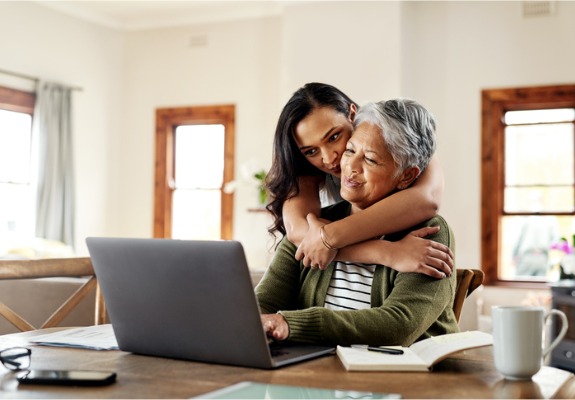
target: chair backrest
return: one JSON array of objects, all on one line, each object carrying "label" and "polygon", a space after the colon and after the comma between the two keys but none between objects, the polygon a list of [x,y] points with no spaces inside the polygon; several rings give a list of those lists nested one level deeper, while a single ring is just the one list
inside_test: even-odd
[{"label": "chair backrest", "polygon": [[456,269],[457,277],[457,283],[455,296],[453,306],[454,313],[458,323],[459,321],[465,299],[476,289],[482,284],[484,277],[483,271],[476,269]]},{"label": "chair backrest", "polygon": [[[103,298],[100,292],[90,258],[86,257],[77,257],[73,258],[19,260],[0,260],[0,280],[16,280],[59,277],[87,277],[87,281],[80,286],[38,329],[53,327],[57,326],[92,290],[96,291],[95,298],[96,298],[94,322],[96,325],[106,323],[106,312]],[[0,315],[21,331],[28,331],[37,329],[5,304],[0,301]]]}]

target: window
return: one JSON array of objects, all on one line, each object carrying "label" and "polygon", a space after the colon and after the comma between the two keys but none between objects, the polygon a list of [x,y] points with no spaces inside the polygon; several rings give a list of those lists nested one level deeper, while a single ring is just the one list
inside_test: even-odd
[{"label": "window", "polygon": [[482,92],[482,260],[482,267],[486,275],[485,283],[492,285],[503,284],[507,285],[540,286],[548,281],[557,279],[559,272],[558,266],[562,264],[567,268],[565,252],[560,249],[574,245],[575,235],[575,85],[486,90]]},{"label": "window", "polygon": [[34,94],[13,89],[0,87],[0,210],[0,238],[34,238],[35,192],[33,183],[31,138],[32,118],[35,100]]},{"label": "window", "polygon": [[233,205],[233,194],[226,194],[223,190],[224,184],[233,179],[234,153],[235,109],[232,105],[158,109],[156,113],[156,166],[154,228],[154,237],[186,239],[232,239]]}]

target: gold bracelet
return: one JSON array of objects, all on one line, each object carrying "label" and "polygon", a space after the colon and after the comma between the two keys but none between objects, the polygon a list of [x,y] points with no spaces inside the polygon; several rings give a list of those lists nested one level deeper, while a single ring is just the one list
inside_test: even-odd
[{"label": "gold bracelet", "polygon": [[323,224],[320,228],[320,236],[323,244],[327,249],[332,250],[337,250],[339,249],[335,247],[330,244],[329,243],[325,237],[324,226]]}]

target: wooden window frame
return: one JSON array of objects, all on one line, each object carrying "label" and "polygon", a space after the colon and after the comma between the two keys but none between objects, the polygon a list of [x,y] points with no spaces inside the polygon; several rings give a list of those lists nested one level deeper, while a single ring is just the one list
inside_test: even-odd
[{"label": "wooden window frame", "polygon": [[[504,196],[504,132],[505,126],[502,118],[507,111],[553,108],[575,108],[575,85],[555,85],[547,86],[500,89],[490,89],[482,91],[482,132],[481,177],[481,254],[482,268],[485,274],[484,284],[494,286],[512,286],[528,288],[541,288],[549,286],[547,282],[537,282],[514,280],[499,280],[498,275],[500,251],[501,222],[503,214]],[[553,213],[553,215],[575,215],[572,213]]]},{"label": "wooden window frame", "polygon": [[[30,115],[33,119],[36,97],[36,93],[0,86],[0,109],[2,110],[21,113]],[[33,186],[33,182],[29,181],[28,184]],[[35,210],[29,210],[32,212]]]},{"label": "wooden window frame", "polygon": [[33,115],[35,103],[35,93],[4,87],[0,86],[0,109]]},{"label": "wooden window frame", "polygon": [[[156,144],[155,177],[154,212],[154,238],[170,238],[172,229],[172,200],[175,187],[174,177],[175,161],[173,153],[176,127],[182,125],[217,124],[222,124],[225,128],[224,155],[224,184],[234,179],[235,119],[235,105],[215,105],[213,106],[199,106],[175,108],[164,108],[156,110]],[[233,233],[233,194],[224,193],[222,185],[221,196],[221,239],[228,240],[232,239]]]}]

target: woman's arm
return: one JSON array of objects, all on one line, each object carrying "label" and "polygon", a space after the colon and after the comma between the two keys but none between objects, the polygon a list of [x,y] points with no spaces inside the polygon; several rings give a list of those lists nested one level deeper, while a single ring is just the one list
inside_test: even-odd
[{"label": "woman's arm", "polygon": [[[454,265],[454,256],[452,250],[447,245],[425,238],[428,236],[437,234],[440,230],[439,226],[432,227],[428,226],[411,232],[396,243],[385,240],[370,240],[348,246],[338,250],[329,250],[329,258],[344,261],[373,264],[380,264],[385,265],[399,272],[415,272],[431,276],[435,278],[443,278],[451,275]],[[308,255],[304,256],[298,247],[295,258],[302,261],[303,265],[325,269],[328,264],[313,264],[311,259]],[[326,222],[311,215],[307,218],[311,231],[316,232]]]},{"label": "woman's arm", "polygon": [[402,231],[437,215],[444,188],[444,179],[442,170],[438,160],[434,156],[425,170],[413,185],[381,200],[367,209],[330,224],[323,228],[333,247],[340,248],[353,243],[357,243],[381,235]]},{"label": "woman's arm", "polygon": [[[410,345],[420,338],[458,331],[457,322],[452,312],[452,303],[456,285],[456,277],[454,273],[450,278],[435,280],[420,274],[410,274],[398,273],[387,268],[376,270],[372,287],[373,308],[350,311],[331,310],[323,307],[324,298],[318,293],[324,293],[331,277],[322,271],[319,276],[320,284],[312,285],[300,284],[298,308],[279,310],[289,327],[277,333],[269,332],[277,339],[288,333],[288,339],[301,342],[319,342],[345,345],[356,343],[379,345]],[[453,235],[443,218],[438,218],[428,223],[442,227],[438,232],[429,237],[453,249],[455,245]]]},{"label": "woman's arm", "polygon": [[320,234],[319,225],[311,226],[309,219],[313,216],[308,214],[308,231],[298,247],[297,259],[305,259],[304,265],[315,265],[324,266],[333,260],[334,252],[330,251],[329,247],[340,249],[350,244],[357,243],[386,234],[401,231],[436,216],[443,190],[443,173],[437,159],[433,157],[429,165],[420,177],[408,188],[383,199],[366,209],[342,219],[323,226],[323,240]]},{"label": "woman's arm", "polygon": [[435,278],[444,278],[451,275],[454,267],[454,256],[452,250],[444,244],[424,238],[439,232],[439,226],[422,228],[411,232],[402,239],[396,242],[392,242],[384,240],[371,240],[348,246],[340,250],[335,257],[336,260],[364,263],[377,263],[385,265],[399,272],[413,272],[431,276]]},{"label": "woman's arm", "polygon": [[[300,342],[317,343],[319,338],[324,343],[347,345],[358,343],[374,345],[397,345],[408,346],[424,335],[438,320],[451,304],[456,277],[440,280],[433,280],[420,274],[398,274],[393,283],[393,290],[380,306],[367,309],[348,311],[331,310],[323,307],[312,307],[304,309],[281,310],[280,314],[284,317],[288,327],[282,331],[288,333],[287,339]],[[457,331],[455,319],[445,327],[452,331]],[[271,333],[277,340],[282,336]]]},{"label": "woman's arm", "polygon": [[287,238],[294,244],[299,245],[307,233],[308,229],[308,224],[305,217],[309,214],[319,215],[321,210],[319,194],[319,188],[323,178],[312,176],[303,176],[298,179],[299,193],[295,196],[287,200],[284,204],[282,214]]},{"label": "woman's arm", "polygon": [[[293,256],[295,252],[295,246],[284,237],[280,243],[270,263],[258,285],[254,289],[261,313],[266,314],[272,314],[282,309],[292,309],[297,308],[297,301],[299,290],[301,269],[300,263],[295,260]],[[305,273],[310,273],[308,269]]]},{"label": "woman's arm", "polygon": [[437,321],[451,304],[455,283],[455,276],[449,279],[432,281],[422,275],[416,274],[398,274],[394,281],[392,290],[381,306],[367,309],[338,311],[319,306],[287,310],[283,309],[273,314],[262,314],[261,321],[267,336],[280,341],[288,339],[299,342],[347,345],[360,343],[374,345],[399,345],[408,346],[424,335],[435,335],[458,330],[455,318],[444,317],[440,325]]}]

